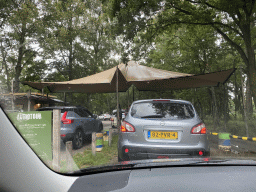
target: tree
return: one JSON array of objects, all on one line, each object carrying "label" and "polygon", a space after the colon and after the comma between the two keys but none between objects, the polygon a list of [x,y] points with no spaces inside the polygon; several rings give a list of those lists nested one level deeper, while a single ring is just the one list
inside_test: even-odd
[{"label": "tree", "polygon": [[[80,54],[80,52],[85,52],[81,45],[82,42],[80,41],[79,37],[83,32],[82,25],[86,18],[86,7],[84,2],[80,0],[50,1],[46,0],[41,4],[43,4],[42,11],[44,12],[42,22],[43,22],[41,32],[40,44],[44,51],[44,58],[49,61],[49,68],[53,69],[55,68],[60,73],[65,76],[67,80],[71,80],[78,77],[76,72],[83,70],[83,72],[86,70],[81,69],[77,60],[77,54]],[[77,67],[80,70],[74,71]]]},{"label": "tree", "polygon": [[82,35],[81,34],[81,39],[84,43],[85,47],[88,57],[80,58],[83,62],[90,66],[90,70],[89,75],[94,74],[102,69],[104,70],[112,67],[117,64],[112,56],[117,54],[119,52],[117,43],[115,39],[115,34],[111,33],[112,23],[107,15],[103,13],[102,2],[94,0],[89,0],[91,1],[87,1],[88,12],[86,21],[83,25],[83,29],[84,31]]},{"label": "tree", "polygon": [[36,37],[35,39],[39,19],[38,4],[32,1],[28,0],[16,1],[15,0],[8,3],[8,8],[5,9],[5,16],[2,20],[2,22],[1,43],[2,68],[2,73],[6,75],[6,83],[10,92],[11,88],[11,81],[14,80],[14,92],[19,92],[19,83],[21,74],[25,67],[34,59],[37,54],[37,50],[38,49],[34,48]]},{"label": "tree", "polygon": [[110,58],[111,53],[115,51],[113,44],[114,43],[109,36],[110,21],[102,11],[102,6],[100,2],[95,0],[90,0],[85,2],[81,0],[49,1],[45,0],[43,9],[44,11],[44,28],[40,42],[42,47],[45,51],[45,57],[49,62],[49,68],[57,70],[64,77],[68,80],[76,79],[99,72],[104,65],[115,64],[113,59]]},{"label": "tree", "polygon": [[173,0],[159,1],[155,0],[145,1],[140,0],[136,1],[115,0],[113,1],[104,1],[110,8],[108,14],[117,19],[118,20],[116,30],[118,33],[125,34],[127,39],[132,39],[136,36],[138,32],[142,31],[149,40],[153,37],[169,29],[182,24],[193,25],[210,26],[232,47],[238,52],[245,63],[252,95],[255,103],[256,99],[256,77],[255,54],[254,50],[255,44],[255,21],[256,13],[255,0],[250,0],[246,1],[240,0],[236,1],[226,0],[194,0]]}]

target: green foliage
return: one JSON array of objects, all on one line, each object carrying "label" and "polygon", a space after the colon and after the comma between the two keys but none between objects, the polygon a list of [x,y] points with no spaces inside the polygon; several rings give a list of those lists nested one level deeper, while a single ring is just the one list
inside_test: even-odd
[{"label": "green foliage", "polygon": [[1,53],[0,51],[1,57],[2,69],[1,73],[6,75],[6,83],[10,91],[11,80],[14,79],[14,90],[16,93],[19,89],[19,82],[22,71],[23,72],[25,67],[34,61],[34,59],[38,52],[34,47],[36,40],[35,36],[37,32],[39,20],[39,9],[37,4],[31,1],[25,0],[21,1],[7,1],[0,6],[9,6],[7,7],[3,7],[2,11],[6,11],[4,15],[3,21],[1,26],[0,26],[2,30],[0,38],[1,46],[0,44]]},{"label": "green foliage", "polygon": [[[214,71],[228,68],[231,64],[226,64],[225,59],[228,52],[222,50],[228,48],[234,53],[238,54],[243,61],[246,67],[245,72],[247,75],[255,104],[256,94],[256,90],[255,77],[256,69],[254,48],[256,39],[254,33],[256,29],[254,22],[255,20],[255,0],[245,1],[216,0],[204,1],[176,0],[158,1],[154,0],[148,1],[130,1],[120,0],[108,1],[102,1],[110,6],[110,11],[106,11],[116,22],[116,33],[124,35],[126,39],[151,43],[158,48],[153,57],[155,63],[161,66],[165,62],[171,63],[178,67],[180,71],[185,71],[188,64],[195,67],[190,69],[191,73]],[[178,34],[178,39],[174,37],[173,33]],[[134,57],[139,57],[140,53],[136,53]],[[189,50],[192,46],[196,51]],[[153,61],[150,57],[146,60]],[[163,41],[159,45],[159,39]],[[221,42],[221,46],[215,46]],[[142,50],[139,47],[135,50]],[[177,59],[177,55],[182,57]],[[170,68],[175,68],[172,64]],[[178,29],[182,29],[179,33]]]},{"label": "green foliage", "polygon": [[31,62],[31,63],[24,67],[23,74],[21,80],[22,81],[30,81],[35,82],[35,81],[39,82],[44,78],[45,74],[45,70],[47,67],[46,63],[43,61],[34,61],[36,62]]},{"label": "green foliage", "polygon": [[100,71],[103,68],[109,68],[108,65],[112,66],[113,61],[110,57],[110,53],[115,53],[115,43],[112,39],[109,31],[111,24],[106,16],[102,12],[101,2],[92,0],[85,2],[81,0],[69,0],[65,1],[44,1],[44,9],[46,13],[43,18],[45,27],[42,32],[43,36],[40,40],[41,45],[45,51],[45,57],[52,61],[49,66],[50,69],[54,68],[68,80],[76,79],[93,74]]}]

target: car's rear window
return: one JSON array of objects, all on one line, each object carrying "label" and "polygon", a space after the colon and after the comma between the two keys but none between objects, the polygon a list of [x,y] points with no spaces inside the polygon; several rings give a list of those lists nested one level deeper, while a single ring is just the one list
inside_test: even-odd
[{"label": "car's rear window", "polygon": [[52,111],[54,109],[61,109],[61,113],[64,113],[66,111],[74,111],[74,108],[40,108],[36,110],[39,111]]},{"label": "car's rear window", "polygon": [[142,103],[137,103],[132,106],[131,113],[132,116],[138,118],[157,118],[176,119],[189,119],[194,117],[195,115],[193,108],[191,104],[172,102],[140,102]]}]

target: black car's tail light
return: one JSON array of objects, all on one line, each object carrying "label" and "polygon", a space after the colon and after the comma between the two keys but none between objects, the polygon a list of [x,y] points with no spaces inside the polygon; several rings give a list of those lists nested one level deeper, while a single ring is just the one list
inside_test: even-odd
[{"label": "black car's tail light", "polygon": [[121,127],[121,132],[135,132],[135,130],[134,126],[130,124],[125,121],[123,121]]},{"label": "black car's tail light", "polygon": [[206,134],[206,130],[205,125],[206,124],[202,123],[200,124],[199,124],[193,127],[191,131],[191,134]]},{"label": "black car's tail light", "polygon": [[74,122],[74,120],[72,119],[68,119],[66,118],[67,114],[67,111],[65,111],[61,119],[61,122],[64,124],[70,124]]}]

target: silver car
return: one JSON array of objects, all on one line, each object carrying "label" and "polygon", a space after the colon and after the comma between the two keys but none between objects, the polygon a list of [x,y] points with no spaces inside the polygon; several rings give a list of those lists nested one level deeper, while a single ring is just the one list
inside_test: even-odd
[{"label": "silver car", "polygon": [[146,159],[168,158],[202,156],[207,156],[210,154],[210,150],[207,138],[205,125],[200,119],[193,106],[190,102],[181,100],[161,99],[151,99],[149,100],[141,100],[133,102],[126,117],[122,123],[118,143],[118,161],[124,161]]}]

